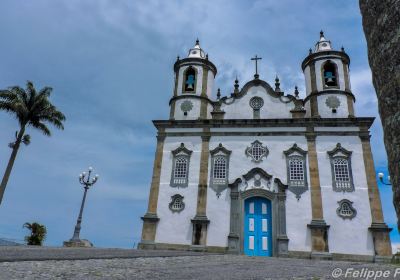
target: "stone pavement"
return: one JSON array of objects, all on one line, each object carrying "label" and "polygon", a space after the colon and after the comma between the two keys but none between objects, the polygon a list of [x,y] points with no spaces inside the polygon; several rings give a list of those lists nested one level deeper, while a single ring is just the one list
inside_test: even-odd
[{"label": "stone pavement", "polygon": [[[112,249],[88,249],[82,249],[71,251],[61,248],[43,248],[37,251],[44,256],[49,254],[44,251],[48,250],[53,255],[58,254],[57,260],[44,260],[20,261],[28,257],[22,257],[23,251],[19,251],[19,260],[11,262],[4,261],[4,255],[11,256],[11,247],[5,253],[0,247],[0,255],[3,260],[0,264],[0,279],[38,279],[42,280],[53,279],[147,279],[153,280],[162,279],[197,279],[201,280],[218,279],[347,279],[366,279],[368,274],[373,276],[367,279],[373,279],[378,273],[387,271],[388,277],[379,276],[375,279],[393,279],[398,267],[388,264],[377,264],[369,263],[322,261],[299,259],[269,258],[240,256],[236,255],[221,255],[190,252],[166,251],[151,251]],[[35,249],[27,248],[24,252],[33,259]],[[75,254],[84,254],[80,260],[70,260]],[[344,278],[347,268],[353,273]],[[395,277],[400,280],[400,267]],[[363,277],[354,277],[357,272]],[[68,260],[61,260],[62,256],[66,256]],[[103,251],[106,255],[102,256]]]}]

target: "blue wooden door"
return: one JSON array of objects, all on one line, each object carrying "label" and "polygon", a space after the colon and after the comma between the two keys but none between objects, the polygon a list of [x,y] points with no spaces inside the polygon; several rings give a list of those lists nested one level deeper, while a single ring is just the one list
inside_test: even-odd
[{"label": "blue wooden door", "polygon": [[271,209],[271,202],[265,198],[257,197],[253,197],[245,200],[244,230],[244,254],[252,256],[272,256],[272,232]]}]

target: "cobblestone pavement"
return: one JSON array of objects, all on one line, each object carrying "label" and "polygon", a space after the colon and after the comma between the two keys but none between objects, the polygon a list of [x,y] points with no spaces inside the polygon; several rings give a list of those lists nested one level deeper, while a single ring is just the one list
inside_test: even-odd
[{"label": "cobblestone pavement", "polygon": [[[39,279],[43,280],[52,279],[148,279],[152,280],[163,279],[205,279],[285,279],[373,279],[378,271],[389,271],[390,277],[379,277],[374,279],[393,279],[397,267],[389,264],[378,264],[368,263],[321,261],[298,259],[268,258],[240,256],[234,255],[200,255],[196,256],[156,257],[145,257],[118,259],[60,260],[34,261],[0,262],[0,279]],[[349,267],[354,273],[345,278],[343,275]],[[356,271],[363,274],[359,277],[352,277]],[[367,274],[371,271],[375,273],[372,277],[367,278]],[[396,278],[400,279],[400,268],[398,274]],[[340,277],[332,278],[332,273]],[[337,273],[342,272],[341,276]]]}]

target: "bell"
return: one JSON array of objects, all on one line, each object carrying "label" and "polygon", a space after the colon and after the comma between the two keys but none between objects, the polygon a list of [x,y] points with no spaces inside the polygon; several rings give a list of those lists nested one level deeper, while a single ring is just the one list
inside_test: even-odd
[{"label": "bell", "polygon": [[187,89],[193,90],[191,89],[193,89],[193,85],[191,82],[189,85],[188,83]]}]

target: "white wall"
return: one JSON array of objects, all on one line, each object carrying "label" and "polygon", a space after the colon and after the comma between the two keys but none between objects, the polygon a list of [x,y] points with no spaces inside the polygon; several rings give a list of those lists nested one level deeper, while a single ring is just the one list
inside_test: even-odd
[{"label": "white wall", "polygon": [[291,118],[292,116],[290,112],[294,107],[294,102],[284,103],[278,98],[272,97],[263,87],[259,86],[254,86],[256,87],[251,87],[243,97],[235,100],[231,105],[224,104],[221,106],[221,110],[225,111],[224,119],[253,119],[253,110],[249,104],[250,99],[255,96],[261,97],[264,101],[264,105],[260,110],[260,118]]},{"label": "white wall", "polygon": [[[177,120],[194,120],[200,118],[201,100],[198,98],[194,98],[189,95],[190,94],[185,94],[186,98],[184,98],[176,100],[175,107],[174,118]],[[186,117],[181,109],[181,104],[187,100],[190,101],[193,105],[192,109],[189,112],[188,111]]]},{"label": "white wall", "polygon": [[[329,248],[331,253],[341,253],[367,255],[373,255],[374,251],[372,237],[368,229],[371,224],[371,214],[364,163],[363,160],[362,146],[359,137],[355,136],[318,136],[316,140],[316,144],[322,196],[323,212],[326,223],[330,226],[328,235],[329,237]],[[338,142],[341,143],[342,147],[352,152],[351,162],[352,166],[353,181],[355,188],[355,192],[334,192],[332,186],[332,175],[329,157],[327,151],[333,150]],[[344,220],[336,214],[336,209],[340,206],[337,202],[343,199],[348,199],[353,202],[353,206],[357,211],[357,215],[351,220]]]},{"label": "white wall", "polygon": [[[168,137],[165,139],[160,180],[160,185],[158,201],[157,214],[160,219],[157,226],[155,242],[160,243],[183,244],[191,245],[192,239],[192,225],[191,220],[196,214],[200,156],[201,148],[201,137]],[[186,148],[193,151],[190,159],[189,174],[189,182],[188,187],[182,188],[174,188],[170,186],[171,175],[172,171],[172,164],[173,157],[171,151],[179,147],[181,143],[184,143]],[[178,213],[174,213],[169,209],[170,197],[178,193],[184,197],[183,202],[186,204],[184,210]]]},{"label": "white wall", "polygon": [[[317,97],[318,105],[318,109],[319,115],[323,118],[347,118],[349,115],[347,100],[347,96],[342,94],[323,94],[325,95],[320,95]],[[332,113],[332,109],[326,105],[326,101],[329,96],[334,96],[338,98],[340,102],[340,106],[336,109],[336,113]]]},{"label": "white wall", "polygon": [[[329,245],[331,253],[337,253],[369,255],[373,255],[373,248],[372,237],[368,230],[371,223],[371,217],[366,178],[361,143],[357,136],[318,136],[316,142],[322,197],[324,218],[329,227]],[[160,219],[157,230],[156,243],[191,244],[192,232],[192,225],[191,220],[196,214],[201,144],[201,137],[167,137],[165,141],[162,165],[161,180],[157,213]],[[307,151],[307,143],[304,136],[213,136],[210,140],[210,151],[222,143],[225,148],[232,151],[229,166],[229,182],[231,183],[255,167],[260,167],[273,176],[272,180],[278,177],[283,183],[287,184],[287,173],[286,158],[282,152],[292,147],[295,142],[302,149]],[[298,201],[292,192],[287,191],[286,210],[287,233],[289,240],[289,251],[311,251],[311,242],[310,231],[306,226],[312,221],[311,204],[311,194],[309,188]],[[207,245],[226,247],[230,221],[230,189],[223,191],[218,199],[214,190],[209,187],[207,193],[207,216],[210,221],[207,237]],[[332,186],[332,178],[330,161],[327,152],[335,148],[338,141],[346,149],[353,152],[351,160],[355,191],[350,193],[334,192]],[[172,167],[172,156],[171,151],[179,147],[181,142],[185,143],[185,147],[193,151],[190,161],[189,184],[187,188],[174,188],[170,187]],[[254,163],[245,154],[245,149],[255,140],[262,142],[269,150],[269,155],[259,163]],[[354,202],[353,206],[357,211],[357,216],[351,220],[344,220],[336,214],[338,203],[343,197]],[[168,206],[173,195],[178,193],[184,196],[185,209],[179,213],[172,213]],[[310,185],[309,168],[309,163],[307,159],[307,180]],[[211,162],[210,158],[208,175],[210,176]]]}]

